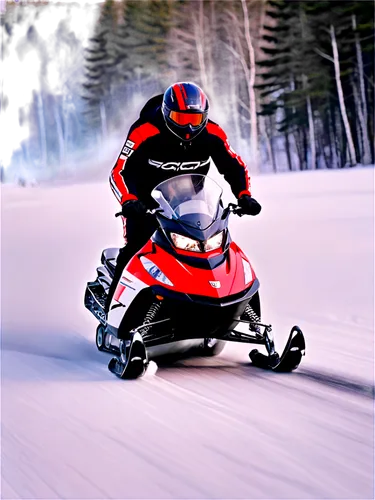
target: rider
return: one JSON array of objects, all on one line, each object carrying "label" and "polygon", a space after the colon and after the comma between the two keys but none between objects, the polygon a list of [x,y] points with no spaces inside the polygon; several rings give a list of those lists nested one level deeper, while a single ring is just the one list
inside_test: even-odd
[{"label": "rider", "polygon": [[209,102],[201,88],[190,82],[179,82],[172,85],[162,94],[150,99],[140,113],[140,117],[131,127],[123,148],[110,176],[110,185],[116,197],[121,204],[124,228],[125,247],[119,250],[114,277],[107,297],[106,312],[108,312],[111,300],[124,268],[134,254],[143,247],[157,228],[155,218],[145,216],[147,208],[156,205],[150,194],[155,186],[169,178],[193,172],[205,175],[208,173],[211,157],[219,171],[230,185],[233,193],[238,199],[238,203],[245,214],[258,215],[262,207],[250,194],[250,181],[247,168],[240,156],[236,154],[229,144],[225,133],[217,124],[208,119]]}]

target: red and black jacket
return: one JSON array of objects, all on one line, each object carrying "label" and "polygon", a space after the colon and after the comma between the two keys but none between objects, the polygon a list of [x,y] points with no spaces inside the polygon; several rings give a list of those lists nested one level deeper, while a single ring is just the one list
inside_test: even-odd
[{"label": "red and black jacket", "polygon": [[140,117],[131,127],[123,148],[110,176],[110,185],[116,197],[121,204],[130,199],[139,199],[149,206],[155,205],[150,195],[153,188],[161,182],[172,177],[189,173],[208,174],[211,158],[218,170],[230,185],[233,193],[237,198],[244,194],[250,194],[250,181],[247,168],[240,156],[235,153],[229,144],[225,133],[218,125],[210,120],[204,130],[189,143],[184,143],[167,128],[161,111],[162,95],[150,99],[141,112]]}]

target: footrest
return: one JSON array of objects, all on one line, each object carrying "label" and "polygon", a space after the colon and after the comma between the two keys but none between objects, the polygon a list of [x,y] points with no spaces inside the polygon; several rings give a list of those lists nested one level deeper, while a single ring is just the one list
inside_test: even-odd
[{"label": "footrest", "polygon": [[119,248],[108,248],[103,250],[101,258],[101,261],[104,265],[105,261],[108,261],[112,260],[116,261],[119,252]]},{"label": "footrest", "polygon": [[106,294],[103,287],[99,282],[95,281],[96,282],[89,282],[86,289],[84,303],[85,307],[91,312],[92,312],[97,319],[104,325],[106,324],[105,304],[106,302]]}]

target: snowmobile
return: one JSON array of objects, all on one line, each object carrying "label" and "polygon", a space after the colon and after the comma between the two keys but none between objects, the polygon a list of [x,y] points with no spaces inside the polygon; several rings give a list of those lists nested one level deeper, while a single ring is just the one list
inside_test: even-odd
[{"label": "snowmobile", "polygon": [[201,356],[213,356],[219,354],[227,341],[261,345],[265,347],[267,354],[262,354],[256,349],[251,350],[249,356],[254,366],[279,372],[289,372],[297,368],[305,351],[305,339],[299,326],[292,327],[287,343],[280,357],[275,348],[271,325],[262,322],[258,279],[247,257],[231,238],[228,228],[228,220],[231,213],[242,216],[241,208],[231,202],[225,209],[222,202],[222,189],[215,181],[206,176],[198,174],[184,174],[169,179],[157,185],[151,194],[157,208],[148,210],[148,215],[156,217],[159,226],[148,242],[133,257],[126,266],[113,296],[107,316],[104,310],[107,295],[113,276],[118,249],[110,248],[103,251],[96,280],[87,284],[84,301],[85,305],[100,322],[96,334],[96,345],[98,350],[114,354],[108,365],[109,370],[121,379],[134,379],[144,374],[150,361],[161,345],[172,350],[174,344],[192,341],[198,344]]}]

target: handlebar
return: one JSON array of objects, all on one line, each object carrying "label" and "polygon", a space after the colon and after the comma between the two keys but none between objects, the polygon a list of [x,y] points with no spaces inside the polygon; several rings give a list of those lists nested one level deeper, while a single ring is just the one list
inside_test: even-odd
[{"label": "handlebar", "polygon": [[[157,208],[153,209],[147,209],[145,213],[147,215],[155,215],[157,213],[161,213],[162,211],[162,209],[160,208]],[[116,217],[122,216],[122,212],[119,212],[115,214],[115,218]]]},{"label": "handlebar", "polygon": [[233,213],[241,217],[245,214],[242,209],[239,205],[233,203],[229,203],[227,207],[224,210],[222,215],[222,219],[224,219],[227,217],[229,213]]},{"label": "handlebar", "polygon": [[[224,210],[221,218],[224,219],[228,216],[229,213],[233,213],[241,217],[245,215],[241,208],[236,204],[232,203],[229,203],[227,207]],[[146,214],[147,215],[155,215],[158,213],[162,213],[162,209],[160,208],[156,208],[154,209],[147,209]],[[119,212],[115,214],[115,218],[116,217],[122,216],[122,212]]]}]

